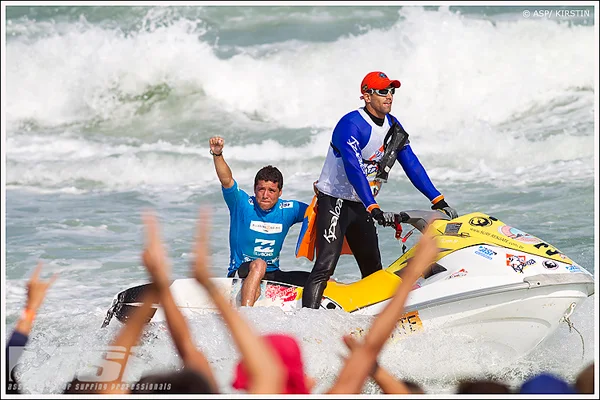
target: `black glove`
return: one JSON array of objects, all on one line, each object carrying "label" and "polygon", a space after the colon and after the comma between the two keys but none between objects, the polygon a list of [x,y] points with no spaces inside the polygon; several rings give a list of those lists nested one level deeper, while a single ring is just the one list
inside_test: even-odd
[{"label": "black glove", "polygon": [[396,218],[396,214],[392,212],[384,212],[380,209],[378,208],[374,208],[371,212],[371,216],[377,221],[379,225],[386,226],[395,226]]},{"label": "black glove", "polygon": [[431,207],[432,210],[439,210],[443,212],[447,215],[452,219],[457,218],[458,214],[455,209],[451,208],[443,198],[442,200],[438,202]]}]

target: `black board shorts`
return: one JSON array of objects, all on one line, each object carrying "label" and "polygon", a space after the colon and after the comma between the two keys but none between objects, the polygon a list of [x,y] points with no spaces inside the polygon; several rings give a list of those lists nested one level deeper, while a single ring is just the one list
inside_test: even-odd
[{"label": "black board shorts", "polygon": [[[266,280],[290,284],[296,286],[303,287],[307,280],[310,272],[306,271],[283,271],[279,269],[274,271],[265,273],[263,280]],[[229,273],[227,277],[231,278],[237,276],[240,278],[246,278],[249,273],[249,266],[252,261],[248,261],[241,264],[238,269]]]}]

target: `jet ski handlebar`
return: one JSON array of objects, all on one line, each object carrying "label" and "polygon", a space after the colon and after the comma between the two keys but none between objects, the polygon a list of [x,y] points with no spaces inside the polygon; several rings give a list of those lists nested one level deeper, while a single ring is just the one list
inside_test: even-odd
[{"label": "jet ski handlebar", "polygon": [[395,213],[395,218],[396,224],[406,223],[412,225],[422,233],[425,231],[429,223],[433,222],[435,220],[450,220],[451,218],[443,212],[436,210],[406,210]]}]

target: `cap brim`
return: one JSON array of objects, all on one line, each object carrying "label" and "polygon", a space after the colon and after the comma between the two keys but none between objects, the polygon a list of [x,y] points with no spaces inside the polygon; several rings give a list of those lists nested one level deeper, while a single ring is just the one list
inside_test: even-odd
[{"label": "cap brim", "polygon": [[393,80],[390,82],[390,86],[392,86],[396,88],[399,88],[401,85],[400,81],[396,80]]}]

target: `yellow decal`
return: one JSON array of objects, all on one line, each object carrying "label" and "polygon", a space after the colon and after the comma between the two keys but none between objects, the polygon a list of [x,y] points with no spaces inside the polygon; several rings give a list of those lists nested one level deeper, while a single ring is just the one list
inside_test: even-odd
[{"label": "yellow decal", "polygon": [[[418,311],[407,313],[401,316],[397,324],[395,332],[396,334],[405,335],[414,333],[423,329],[422,321],[419,316]],[[395,335],[392,333],[392,337]]]},{"label": "yellow decal", "polygon": [[[412,312],[406,313],[401,316],[398,321],[397,324],[390,337],[393,341],[400,339],[405,336],[418,332],[424,329],[417,310]],[[350,333],[351,335],[358,338],[366,335],[366,331],[361,327],[353,329]]]}]

